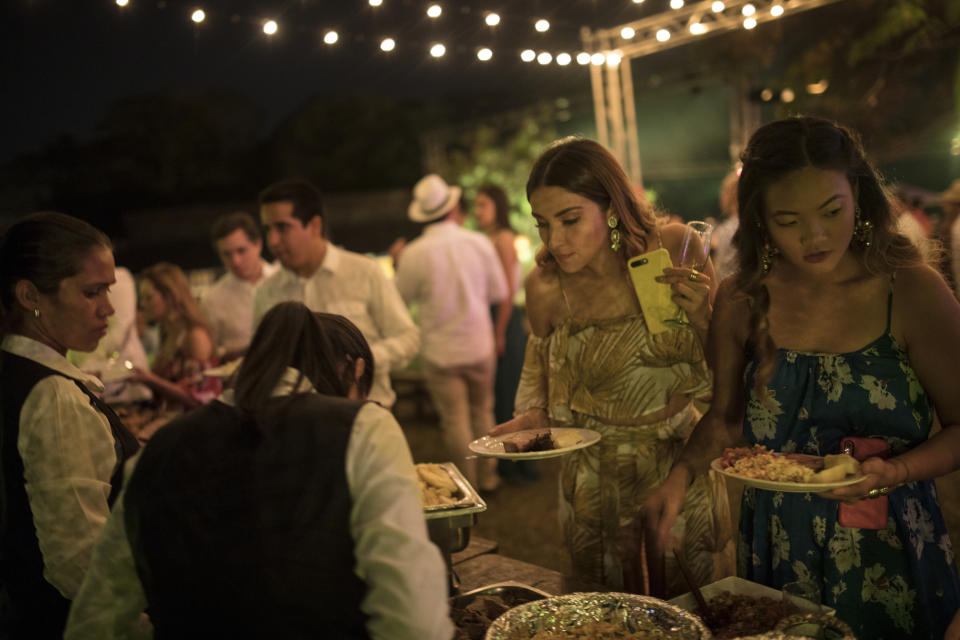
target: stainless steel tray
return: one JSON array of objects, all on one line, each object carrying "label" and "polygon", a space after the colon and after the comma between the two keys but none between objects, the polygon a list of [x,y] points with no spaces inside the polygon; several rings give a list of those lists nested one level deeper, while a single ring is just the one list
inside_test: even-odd
[{"label": "stainless steel tray", "polygon": [[496,596],[508,602],[524,603],[551,597],[552,594],[522,583],[511,581],[505,581],[473,589],[458,596],[450,598],[451,607],[464,607],[479,596]]},{"label": "stainless steel tray", "polygon": [[438,463],[448,474],[457,486],[462,497],[452,505],[443,505],[424,507],[424,515],[427,520],[446,518],[451,518],[450,527],[460,527],[473,525],[475,514],[486,511],[487,507],[485,502],[452,462]]}]

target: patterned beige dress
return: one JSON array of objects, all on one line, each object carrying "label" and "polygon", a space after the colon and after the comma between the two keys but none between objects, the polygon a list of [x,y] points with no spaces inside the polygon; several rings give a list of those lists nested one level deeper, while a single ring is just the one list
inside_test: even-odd
[{"label": "patterned beige dress", "polygon": [[[601,442],[562,458],[559,497],[560,522],[571,557],[574,577],[618,590],[645,591],[648,578],[643,563],[643,523],[639,511],[644,501],[665,478],[700,415],[691,403],[668,419],[651,423],[643,417],[664,409],[675,395],[695,396],[710,391],[712,381],[699,340],[693,331],[682,327],[651,335],[640,314],[610,319],[581,321],[568,317],[545,339],[530,335],[515,409],[518,414],[533,409],[545,409],[553,426],[587,428],[601,432]],[[734,543],[726,490],[721,477],[714,476],[699,475],[688,490],[684,507],[674,531],[682,541],[683,556],[701,586],[734,573]],[[666,586],[669,597],[689,590],[676,567],[672,553],[666,559]]]}]

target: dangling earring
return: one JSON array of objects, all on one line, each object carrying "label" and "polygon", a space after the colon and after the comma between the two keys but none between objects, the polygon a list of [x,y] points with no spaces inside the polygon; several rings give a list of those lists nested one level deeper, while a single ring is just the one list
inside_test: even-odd
[{"label": "dangling earring", "polygon": [[858,204],[855,208],[855,214],[854,237],[857,241],[865,247],[871,246],[872,240],[872,233],[873,225],[872,221],[863,219],[860,207]]},{"label": "dangling earring", "polygon": [[773,258],[779,253],[778,249],[772,245],[767,239],[763,245],[759,253],[759,262],[761,270],[764,274],[768,273],[772,265]]},{"label": "dangling earring", "polygon": [[620,239],[621,235],[618,227],[618,218],[612,214],[610,214],[607,219],[607,223],[610,230],[610,238],[611,244],[610,246],[613,251],[618,251],[620,244]]},{"label": "dangling earring", "polygon": [[40,317],[40,312],[39,308],[35,308],[34,311],[34,315],[36,319],[39,319]]}]

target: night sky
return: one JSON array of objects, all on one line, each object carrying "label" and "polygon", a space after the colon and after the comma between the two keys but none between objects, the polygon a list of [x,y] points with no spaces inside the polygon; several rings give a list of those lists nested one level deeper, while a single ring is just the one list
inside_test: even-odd
[{"label": "night sky", "polygon": [[[83,140],[93,136],[109,105],[120,98],[169,90],[233,89],[251,96],[266,110],[268,127],[316,94],[352,93],[438,99],[450,94],[506,94],[519,101],[569,91],[589,92],[589,72],[575,63],[565,68],[520,63],[520,49],[577,52],[580,26],[608,27],[665,9],[666,0],[649,0],[641,6],[626,0],[491,0],[487,2],[440,0],[445,12],[438,21],[426,18],[424,0],[383,0],[383,6],[373,9],[366,0],[227,1],[132,0],[122,9],[112,0],[5,0],[0,8],[3,136],[0,146],[0,163],[23,153],[38,151],[64,133]],[[444,41],[448,54],[437,61],[426,54],[431,42]],[[334,48],[322,44],[322,32],[331,27],[340,32],[340,41]],[[398,49],[389,56],[378,50],[381,37],[394,36]],[[261,32],[261,21],[276,18],[280,31],[270,39]],[[480,45],[494,49],[494,61],[481,64],[474,55]],[[533,30],[533,17],[549,18],[553,27],[544,35]],[[492,9],[503,17],[495,30],[484,25],[483,16]],[[196,7],[205,8],[207,19],[197,27],[188,18]]]}]

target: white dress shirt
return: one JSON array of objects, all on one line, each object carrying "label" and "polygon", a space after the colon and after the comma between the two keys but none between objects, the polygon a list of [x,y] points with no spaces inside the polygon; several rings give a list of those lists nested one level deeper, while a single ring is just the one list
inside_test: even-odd
[{"label": "white dress shirt", "polygon": [[489,305],[505,300],[508,294],[507,283],[502,265],[490,240],[484,234],[464,229],[452,221],[442,221],[428,226],[420,237],[413,241],[400,256],[396,279],[397,286],[405,301],[420,304],[419,316],[422,335],[424,359],[438,367],[445,368],[476,363],[490,357],[494,350],[494,337]]},{"label": "white dress shirt", "polygon": [[[111,489],[110,481],[117,464],[114,439],[107,417],[92,406],[89,397],[80,390],[74,381],[59,375],[52,375],[38,382],[28,394],[21,409],[17,447],[24,466],[25,487],[44,564],[44,578],[69,600],[76,595],[90,562],[91,553],[109,514],[108,499]],[[81,382],[91,392],[100,395],[104,387],[97,378],[81,371],[50,347],[25,336],[8,334],[0,346],[5,351],[31,360]]]},{"label": "white dress shirt", "polygon": [[340,248],[328,242],[323,262],[312,276],[304,278],[284,268],[260,283],[254,295],[254,328],[271,307],[283,301],[300,301],[312,310],[342,315],[355,324],[369,343],[374,357],[375,375],[369,398],[389,408],[396,398],[390,384],[389,373],[406,365],[417,353],[420,343],[420,334],[396,288],[375,260]]},{"label": "white dress shirt", "polygon": [[216,341],[216,350],[219,355],[241,351],[247,348],[251,339],[253,330],[253,312],[254,292],[257,285],[276,272],[278,267],[261,260],[262,277],[256,284],[242,279],[229,270],[204,292],[200,301],[201,308],[214,333]]},{"label": "white dress shirt", "polygon": [[[387,640],[448,640],[454,632],[447,605],[446,567],[438,549],[429,541],[412,458],[401,428],[389,411],[369,402],[357,412],[346,450],[346,475],[351,499],[350,526],[356,557],[355,574],[368,585],[360,610],[368,616],[367,630],[371,638]],[[65,634],[65,640],[111,640],[115,638],[150,638],[153,634],[138,616],[147,605],[124,527],[123,496],[121,492],[96,552],[87,577],[71,609]],[[299,372],[290,368],[273,395],[291,394]],[[219,397],[222,402],[233,404],[232,390]],[[130,460],[125,473],[131,473],[139,455]]]}]

